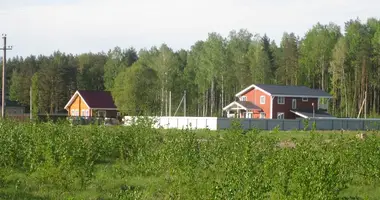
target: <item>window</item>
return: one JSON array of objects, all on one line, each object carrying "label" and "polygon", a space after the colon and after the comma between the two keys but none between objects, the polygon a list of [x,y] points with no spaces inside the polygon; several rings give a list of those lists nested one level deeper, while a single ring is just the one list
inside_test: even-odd
[{"label": "window", "polygon": [[247,97],[246,99],[246,96],[242,96],[241,99],[241,101],[246,101]]},{"label": "window", "polygon": [[79,114],[79,110],[75,109],[72,109],[71,112],[71,116],[78,116]]},{"label": "window", "polygon": [[284,113],[282,112],[278,112],[277,115],[277,119],[284,119]]},{"label": "window", "polygon": [[260,119],[264,119],[265,117],[265,113],[264,112],[260,112]]},{"label": "window", "polygon": [[304,102],[308,102],[308,98],[302,98],[303,103]]},{"label": "window", "polygon": [[89,115],[89,110],[82,110],[82,114],[81,112],[82,116],[88,117]]},{"label": "window", "polygon": [[280,104],[285,104],[285,97],[278,97],[277,99],[277,103]]},{"label": "window", "polygon": [[297,102],[296,99],[292,99],[292,109],[296,109],[297,108],[297,104],[296,106]]},{"label": "window", "polygon": [[98,116],[101,117],[105,117],[106,115],[106,111],[98,111]]},{"label": "window", "polygon": [[265,96],[260,96],[260,104],[265,104]]}]

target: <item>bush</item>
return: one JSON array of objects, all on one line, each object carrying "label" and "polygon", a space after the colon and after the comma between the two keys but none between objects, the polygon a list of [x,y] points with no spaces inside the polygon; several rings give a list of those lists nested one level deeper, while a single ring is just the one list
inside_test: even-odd
[{"label": "bush", "polygon": [[[279,145],[282,141],[272,134],[273,137],[264,136],[255,130],[243,134],[238,121],[232,129],[216,135],[209,130],[208,136],[202,137],[192,130],[170,130],[152,129],[152,120],[140,119],[139,123],[129,126],[71,126],[67,123],[56,124],[50,123],[18,123],[7,121],[0,121],[0,165],[0,189],[16,183],[26,191],[36,192],[42,190],[34,187],[39,185],[53,192],[40,195],[54,199],[61,198],[61,194],[67,194],[67,199],[73,195],[98,188],[99,193],[93,192],[97,197],[116,199],[130,198],[135,199],[284,199],[336,199],[345,195],[345,190],[355,184],[376,186],[380,179],[379,161],[380,151],[380,139],[371,136],[364,140],[353,137],[335,136],[327,140],[319,134],[313,134],[309,138],[287,141],[295,145]],[[140,181],[127,183],[134,177]],[[16,182],[9,181],[10,173]],[[16,176],[17,172],[24,175]],[[116,185],[111,187],[106,184]],[[50,196],[55,192],[56,196]],[[140,182],[147,179],[150,181]]]}]

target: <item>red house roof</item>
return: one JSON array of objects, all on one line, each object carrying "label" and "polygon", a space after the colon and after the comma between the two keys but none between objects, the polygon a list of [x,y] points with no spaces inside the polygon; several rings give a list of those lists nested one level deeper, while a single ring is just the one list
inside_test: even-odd
[{"label": "red house roof", "polygon": [[113,98],[110,92],[106,91],[91,91],[79,90],[74,93],[74,94],[70,100],[65,107],[66,110],[69,105],[71,105],[77,96],[80,96],[87,105],[89,108],[96,109],[114,110],[118,108],[114,104]]}]

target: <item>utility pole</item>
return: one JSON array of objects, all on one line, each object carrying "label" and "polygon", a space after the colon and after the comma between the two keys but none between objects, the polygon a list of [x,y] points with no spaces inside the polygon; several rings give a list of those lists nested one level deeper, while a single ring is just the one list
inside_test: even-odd
[{"label": "utility pole", "polygon": [[171,111],[171,105],[172,101],[170,100],[172,100],[171,95],[171,91],[169,91],[169,117],[170,117],[172,112]]},{"label": "utility pole", "polygon": [[184,92],[184,116],[186,116],[186,89]]},{"label": "utility pole", "polygon": [[5,73],[6,67],[6,51],[8,50],[12,50],[12,47],[10,46],[7,47],[6,44],[6,39],[7,35],[6,34],[2,34],[3,40],[3,48],[0,48],[0,50],[3,50],[3,60],[2,77],[2,102],[1,100],[2,108],[1,107],[2,114],[2,118],[6,117],[5,116],[5,108],[6,104],[5,97],[6,92],[5,90],[6,86],[5,88],[6,80],[5,82],[6,76],[6,71]]},{"label": "utility pole", "polygon": [[367,112],[367,91],[365,91],[365,99],[364,97],[365,101],[365,103],[364,114],[366,120]]},{"label": "utility pole", "polygon": [[32,104],[33,100],[32,99],[32,85],[30,88],[30,119],[32,122],[32,109],[33,111]]}]

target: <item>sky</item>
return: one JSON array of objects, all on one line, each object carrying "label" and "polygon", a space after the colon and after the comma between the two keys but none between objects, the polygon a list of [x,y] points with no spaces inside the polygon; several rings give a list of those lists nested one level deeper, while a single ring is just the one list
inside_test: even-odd
[{"label": "sky", "polygon": [[343,27],[346,21],[358,18],[364,22],[371,17],[380,18],[380,1],[373,0],[253,0],[0,0],[0,33],[7,33],[7,44],[13,46],[13,50],[8,52],[8,56],[48,55],[58,50],[62,52],[76,54],[88,52],[106,52],[116,46],[123,48],[133,47],[137,50],[154,46],[160,46],[163,42],[174,50],[189,49],[197,40],[205,40],[210,32],[217,32],[226,38],[231,30],[246,29],[252,33],[266,34],[278,44],[284,32],[293,32],[301,37],[314,25],[319,22],[325,24],[332,22]]}]

